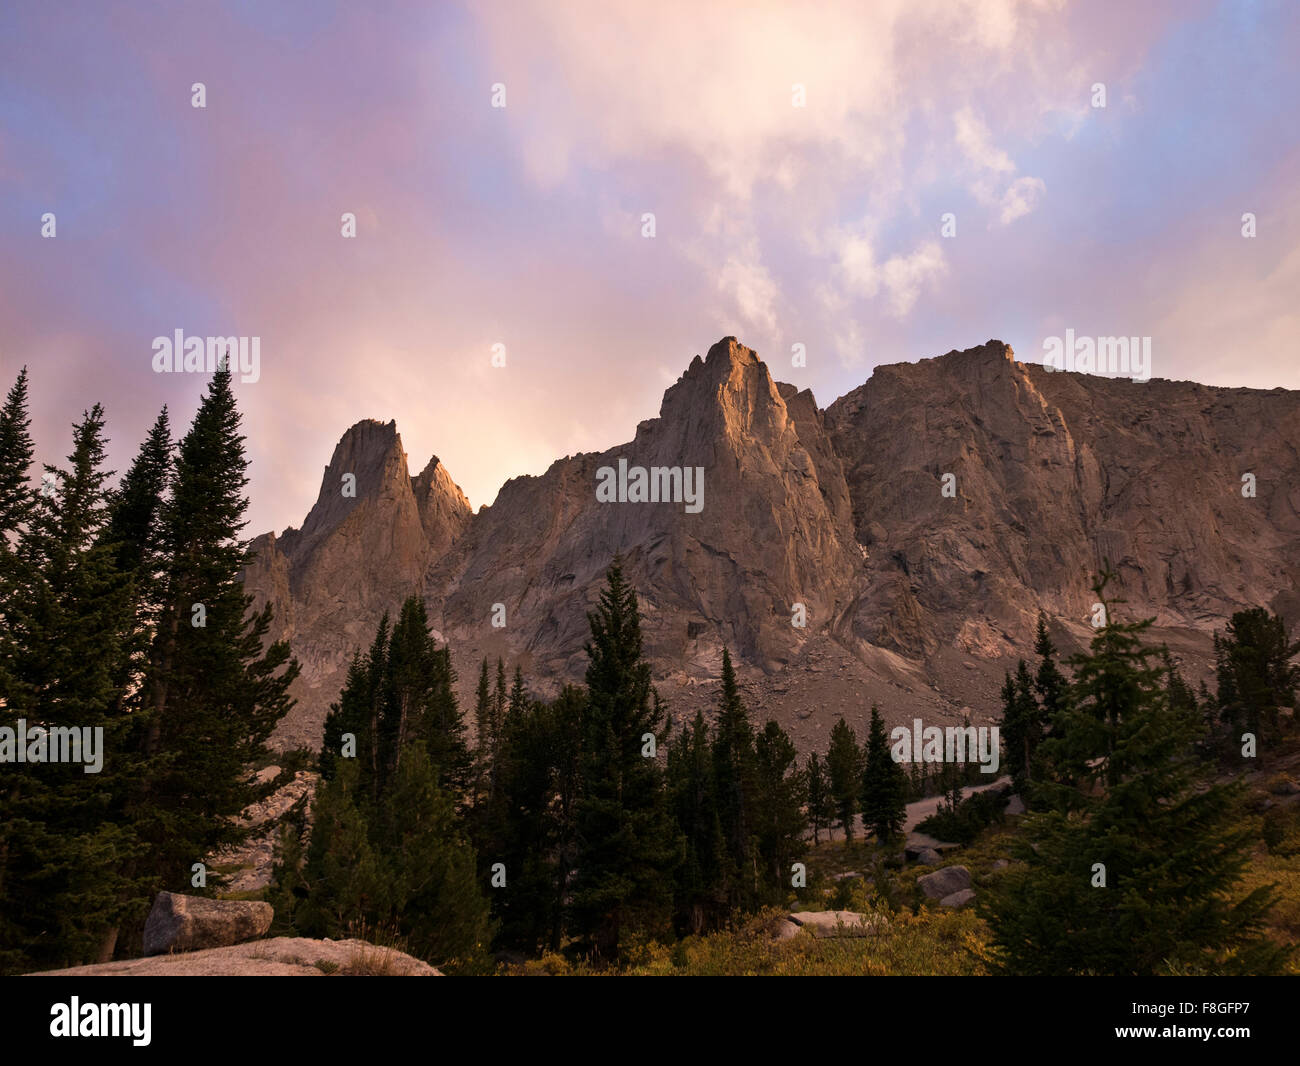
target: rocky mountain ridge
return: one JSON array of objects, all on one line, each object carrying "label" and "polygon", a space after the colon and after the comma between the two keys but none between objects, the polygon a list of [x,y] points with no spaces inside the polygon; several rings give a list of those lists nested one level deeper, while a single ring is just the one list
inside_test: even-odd
[{"label": "rocky mountain ridge", "polygon": [[[1156,379],[1143,383],[1049,370],[1019,361],[1002,341],[913,363],[878,366],[867,382],[822,410],[810,391],[776,381],[756,354],[729,336],[696,358],[626,445],[557,460],[543,475],[513,478],[476,514],[436,457],[413,478],[394,422],[362,421],[344,433],[322,477],[320,496],[300,529],[258,537],[244,583],[258,605],[273,602],[278,636],[288,638],[303,666],[297,706],[276,733],[279,746],[315,746],[354,649],[368,645],[380,616],[414,591],[423,596],[439,638],[449,642],[467,705],[482,655],[519,663],[543,696],[583,676],[587,619],[611,557],[620,551],[641,599],[646,646],[659,688],[677,719],[713,705],[722,646],[732,649],[754,713],[781,719],[802,748],[821,747],[840,713],[860,731],[874,701],[889,720],[943,724],[993,711],[1003,669],[1031,651],[1034,622],[1041,608],[1067,650],[1088,639],[1092,576],[1106,558],[1119,573],[1130,616],[1150,616],[1194,677],[1207,669],[1212,633],[1238,608],[1259,605],[1300,616],[1300,392],[1218,388]],[[704,506],[695,514],[681,503],[607,503],[597,499],[599,472],[620,462],[645,468],[704,468]],[[1255,496],[1242,495],[1246,474],[1253,475]]]}]

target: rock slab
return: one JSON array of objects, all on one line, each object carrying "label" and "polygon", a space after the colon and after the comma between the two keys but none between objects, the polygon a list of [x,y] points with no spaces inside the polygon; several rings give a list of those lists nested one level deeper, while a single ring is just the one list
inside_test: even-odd
[{"label": "rock slab", "polygon": [[817,912],[797,912],[789,914],[789,921],[800,927],[810,929],[816,939],[868,936],[875,928],[875,920],[871,917],[856,912],[842,911],[819,911]]},{"label": "rock slab", "polygon": [[225,947],[179,954],[133,959],[45,972],[33,976],[321,976],[332,975],[443,976],[435,967],[402,952],[354,939],[338,941],[280,937]]}]

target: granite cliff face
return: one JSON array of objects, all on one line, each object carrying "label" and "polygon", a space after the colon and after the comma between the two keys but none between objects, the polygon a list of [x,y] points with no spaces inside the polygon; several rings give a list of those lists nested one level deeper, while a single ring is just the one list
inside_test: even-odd
[{"label": "granite cliff face", "polygon": [[[1237,608],[1258,604],[1300,615],[1300,394],[1055,373],[1019,362],[1001,341],[915,363],[877,367],[869,381],[822,411],[809,391],[773,381],[764,362],[732,337],[695,359],[664,397],[659,417],[642,423],[626,445],[558,460],[543,476],[514,478],[476,515],[436,457],[413,479],[394,423],[360,422],[343,436],[323,476],[320,497],[300,529],[258,538],[245,583],[259,606],[268,599],[304,668],[295,693],[300,702],[276,734],[278,744],[314,746],[354,648],[368,644],[380,616],[414,591],[424,596],[437,634],[450,643],[466,698],[483,655],[519,662],[544,695],[583,675],[587,620],[611,556],[620,551],[641,598],[647,649],[675,717],[711,706],[723,643],[737,656],[754,710],[783,720],[801,746],[821,745],[840,713],[858,727],[875,701],[893,722],[919,715],[937,724],[994,710],[1002,669],[1029,650],[1038,609],[1052,617],[1058,642],[1068,647],[1087,639],[1091,576],[1105,557],[1123,578],[1129,614],[1151,616],[1194,675],[1206,668],[1211,634]],[[629,468],[704,468],[704,504],[599,502],[595,488],[602,468],[617,469],[622,459]],[[1255,476],[1256,496],[1242,496],[1244,474]],[[491,626],[496,604],[505,609],[505,627]],[[806,626],[791,624],[801,604]]]}]

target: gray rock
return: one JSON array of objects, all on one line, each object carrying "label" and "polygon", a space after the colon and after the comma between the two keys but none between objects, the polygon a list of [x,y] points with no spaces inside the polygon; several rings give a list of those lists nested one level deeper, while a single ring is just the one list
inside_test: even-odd
[{"label": "gray rock", "polygon": [[868,935],[875,930],[877,921],[876,917],[848,911],[819,911],[817,912],[796,912],[789,915],[789,920],[801,927],[810,928],[815,938],[859,937]]},{"label": "gray rock", "polygon": [[772,931],[773,940],[782,941],[791,939],[798,935],[801,926],[797,923],[788,919],[781,919],[775,926]]},{"label": "gray rock", "polygon": [[964,906],[976,899],[974,890],[968,888],[953,893],[947,896],[943,897],[940,901],[941,906],[953,908],[959,908]]},{"label": "gray rock", "polygon": [[1012,795],[1009,799],[1004,812],[1010,815],[1022,815],[1027,811],[1021,798],[1017,795]]},{"label": "gray rock", "polygon": [[147,919],[144,931],[144,952],[146,956],[224,947],[263,936],[270,927],[274,912],[270,904],[264,902],[217,900],[165,892],[159,893]]},{"label": "gray rock", "polygon": [[928,866],[937,866],[942,862],[942,858],[940,854],[932,848],[922,848],[916,855],[916,860],[918,864]]},{"label": "gray rock", "polygon": [[940,900],[957,892],[971,887],[971,877],[968,869],[963,865],[957,865],[942,868],[917,879],[917,884],[929,899]]},{"label": "gray rock", "polygon": [[992,865],[992,870],[999,870],[1007,868],[1009,866],[1009,862],[1004,859],[997,859]]},{"label": "gray rock", "polygon": [[42,973],[46,976],[321,976],[331,975],[442,976],[438,970],[422,961],[393,949],[354,939],[337,941],[279,937],[227,947],[184,953],[123,960]]}]

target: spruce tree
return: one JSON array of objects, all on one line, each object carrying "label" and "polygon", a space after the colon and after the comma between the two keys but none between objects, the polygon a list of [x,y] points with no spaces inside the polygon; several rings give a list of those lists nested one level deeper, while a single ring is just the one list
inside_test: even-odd
[{"label": "spruce tree", "polygon": [[1223,636],[1216,635],[1215,640],[1219,708],[1222,719],[1231,729],[1231,746],[1239,749],[1247,732],[1255,737],[1258,765],[1263,766],[1269,753],[1276,745],[1282,729],[1282,708],[1295,709],[1296,691],[1300,683],[1300,666],[1293,661],[1300,652],[1300,641],[1291,641],[1283,618],[1258,607],[1234,613]]},{"label": "spruce tree", "polygon": [[1050,765],[1065,772],[1038,787],[1047,803],[1025,817],[1017,864],[979,897],[993,928],[997,966],[1006,973],[1031,974],[1267,973],[1277,971],[1284,953],[1262,933],[1273,891],[1262,887],[1242,896],[1237,885],[1253,844],[1251,829],[1242,823],[1241,783],[1227,785],[1205,779],[1187,741],[1198,729],[1196,714],[1171,704],[1156,659],[1160,650],[1142,645],[1150,621],[1118,623],[1104,592],[1110,575],[1103,574],[1094,590],[1106,607],[1107,624],[1096,632],[1089,653],[1074,658],[1075,683],[1044,747],[1052,755]]},{"label": "spruce tree", "polygon": [[861,752],[858,746],[854,732],[841,717],[833,726],[826,760],[831,792],[834,799],[837,818],[845,834],[846,847],[853,840],[854,823],[857,813],[862,770]]},{"label": "spruce tree", "polygon": [[488,903],[476,874],[476,856],[464,833],[453,798],[439,783],[439,767],[426,754],[423,740],[415,738],[403,747],[391,786],[374,818],[371,840],[383,883],[384,906],[375,911],[376,926],[395,929],[414,954],[454,973],[483,972],[487,967],[492,932]]},{"label": "spruce tree", "polygon": [[710,739],[703,713],[698,711],[694,721],[671,745],[668,756],[666,778],[676,822],[685,842],[684,860],[677,873],[675,907],[681,931],[697,934],[717,924],[726,911],[726,901],[721,869],[723,848],[721,823],[718,815]]},{"label": "spruce tree", "polygon": [[635,590],[625,581],[620,560],[614,559],[596,610],[588,614],[591,633],[583,739],[582,792],[577,811],[578,865],[572,903],[574,924],[599,959],[616,959],[628,933],[664,934],[670,925],[672,877],[682,855],[682,843],[670,818],[661,774],[655,759],[644,756],[647,735],[662,736],[665,724],[659,702],[653,697],[649,665],[644,660]]},{"label": "spruce tree", "polygon": [[873,704],[866,749],[862,796],[862,809],[864,829],[873,832],[882,845],[900,836],[906,817],[906,801],[907,777],[900,764],[894,760],[883,720],[877,707]]},{"label": "spruce tree", "polygon": [[741,698],[729,650],[723,647],[719,710],[713,747],[714,785],[724,851],[721,861],[722,888],[730,909],[746,909],[754,902],[756,890],[755,865],[752,836],[755,780],[754,737],[747,710]]},{"label": "spruce tree", "polygon": [[808,797],[807,807],[809,823],[814,837],[814,844],[819,843],[820,828],[829,827],[835,816],[834,804],[825,767],[817,753],[813,752],[809,756],[805,769]]},{"label": "spruce tree", "polygon": [[253,613],[240,579],[247,560],[246,543],[240,539],[246,507],[247,464],[229,368],[216,371],[189,430],[180,443],[171,497],[162,511],[161,530],[167,553],[161,574],[158,620],[144,681],[145,698],[136,718],[141,769],[126,812],[149,846],[144,866],[152,888],[189,889],[191,867],[222,847],[238,843],[246,833],[233,820],[256,795],[248,769],[267,758],[266,739],[292,703],[286,691],[299,670],[284,642],[267,643],[272,608]]},{"label": "spruce tree", "polygon": [[25,525],[35,504],[35,496],[29,483],[28,472],[32,462],[34,445],[29,433],[30,419],[28,411],[28,373],[25,365],[7,395],[4,406],[0,410],[0,555],[9,550],[12,537]]},{"label": "spruce tree", "polygon": [[798,767],[796,750],[788,735],[775,721],[768,721],[755,740],[755,803],[754,826],[757,864],[762,873],[759,902],[784,902],[790,887],[791,866],[806,854],[805,836],[807,823],[803,808],[807,798],[806,782]]},{"label": "spruce tree", "polygon": [[1045,615],[1039,612],[1034,650],[1039,657],[1039,663],[1034,678],[1034,686],[1044,726],[1049,725],[1063,705],[1068,693],[1069,681],[1059,669],[1055,661],[1056,649],[1048,631]]},{"label": "spruce tree", "polygon": [[[1035,695],[1033,679],[1023,658],[1019,663],[1014,678],[1008,673],[1002,690],[1003,712],[1000,734],[1006,750],[1005,759],[1006,770],[1012,776],[1015,789],[1023,797],[1028,793],[1033,774],[1034,759],[1044,735],[1043,711]],[[1059,709],[1060,695],[1055,698]]]},{"label": "spruce tree", "polygon": [[[39,495],[11,555],[6,552],[3,590],[5,691],[3,717],[11,728],[24,718],[29,732],[45,730],[45,762],[27,762],[20,775],[10,770],[0,781],[0,956],[0,965],[33,967],[98,960],[134,885],[124,868],[138,849],[132,827],[118,823],[113,809],[124,769],[121,754],[127,721],[120,712],[118,685],[128,653],[130,625],[129,583],[114,567],[113,554],[99,539],[108,515],[102,410],[97,404],[76,427],[68,469],[46,466],[48,491]],[[87,736],[98,743],[99,771],[86,774],[83,763],[49,761],[70,735],[78,742],[66,755],[90,758],[81,745]]]},{"label": "spruce tree", "polygon": [[127,650],[116,684],[121,708],[136,714],[141,711],[146,693],[142,684],[148,668],[148,654],[162,609],[162,580],[167,553],[163,540],[163,516],[172,476],[172,445],[167,407],[162,409],[120,485],[109,494],[108,518],[98,539],[112,550],[116,570],[128,580],[132,614]]}]

